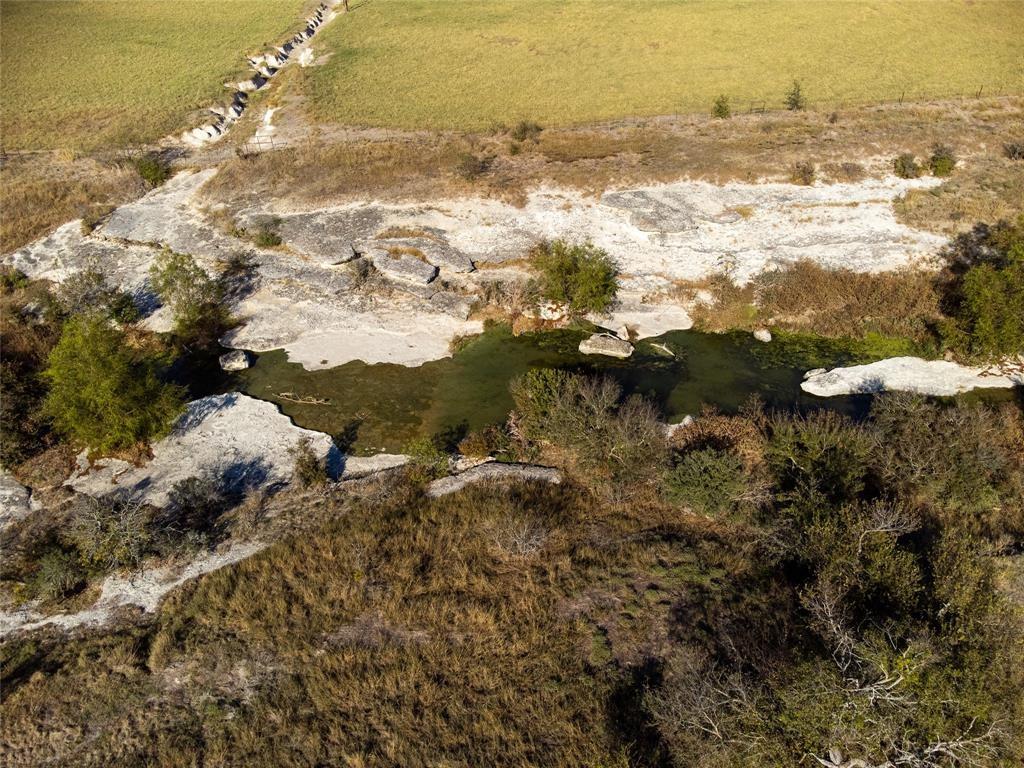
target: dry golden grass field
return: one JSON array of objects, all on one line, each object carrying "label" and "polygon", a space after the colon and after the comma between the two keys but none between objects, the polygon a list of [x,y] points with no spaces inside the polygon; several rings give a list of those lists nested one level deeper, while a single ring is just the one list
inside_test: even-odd
[{"label": "dry golden grass field", "polygon": [[243,68],[245,53],[275,42],[300,23],[306,0],[234,0],[225,3],[206,0],[112,0],[46,2],[5,0],[0,5],[0,140],[5,149],[90,149],[117,144],[152,141],[183,127],[191,111],[204,107],[224,92],[223,81]]},{"label": "dry golden grass field", "polygon": [[333,53],[325,65],[314,70],[307,90],[312,114],[323,121],[360,125],[473,130],[530,118],[550,127],[623,117],[709,111],[719,93],[730,96],[734,109],[748,109],[752,100],[778,109],[794,79],[801,81],[810,106],[831,107],[836,104],[927,97],[946,97],[963,93],[1020,93],[1024,84],[1024,3],[933,0],[929,2],[832,2],[792,0],[786,2],[688,1],[556,2],[552,0],[377,0],[353,5],[353,13],[326,29],[322,40]]}]

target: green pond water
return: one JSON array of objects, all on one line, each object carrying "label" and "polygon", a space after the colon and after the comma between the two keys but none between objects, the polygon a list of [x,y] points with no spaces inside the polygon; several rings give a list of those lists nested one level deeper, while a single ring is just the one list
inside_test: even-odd
[{"label": "green pond water", "polygon": [[[697,414],[705,403],[732,413],[756,393],[770,407],[796,409],[830,408],[856,417],[866,413],[871,396],[820,398],[804,393],[799,386],[807,369],[865,362],[845,343],[809,337],[781,336],[767,344],[754,340],[749,333],[711,334],[692,331],[677,331],[639,342],[632,357],[625,360],[579,354],[578,345],[593,329],[566,329],[513,336],[507,327],[498,325],[466,343],[453,357],[411,368],[397,365],[354,362],[326,370],[308,371],[289,361],[282,350],[261,354],[251,368],[239,374],[231,384],[250,395],[277,403],[297,424],[331,434],[357,454],[400,450],[411,438],[451,430],[472,430],[503,421],[513,406],[507,383],[531,368],[554,367],[608,375],[616,379],[627,393],[639,393],[654,400],[668,421],[677,421],[687,414]],[[327,400],[327,405],[299,404],[280,398],[281,393]]]}]

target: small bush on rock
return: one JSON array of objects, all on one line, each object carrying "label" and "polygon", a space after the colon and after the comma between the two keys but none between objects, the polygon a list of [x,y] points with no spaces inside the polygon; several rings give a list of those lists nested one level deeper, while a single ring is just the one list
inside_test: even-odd
[{"label": "small bush on rock", "polygon": [[59,600],[75,592],[85,582],[85,574],[75,554],[58,550],[54,550],[40,557],[37,569],[28,583],[28,592],[33,597],[45,600]]},{"label": "small bush on rock", "polygon": [[301,488],[310,489],[323,487],[329,482],[329,478],[325,462],[313,450],[310,437],[304,437],[288,450],[294,460],[293,479]]},{"label": "small bush on rock", "polygon": [[523,120],[518,123],[511,131],[511,137],[518,142],[529,140],[537,141],[538,138],[543,129],[539,124],[533,121]]},{"label": "small bush on rock", "polygon": [[144,557],[151,549],[152,537],[149,527],[150,513],[139,498],[124,494],[98,499],[87,496],[79,497],[73,510],[70,528],[70,537],[79,550],[84,565],[104,572],[121,569],[138,570]]},{"label": "small bush on rock", "polygon": [[932,175],[939,177],[944,177],[950,175],[954,169],[958,161],[952,149],[946,145],[938,144],[933,148],[932,153],[929,159],[929,165]]},{"label": "small bush on rock", "polygon": [[435,440],[429,437],[422,437],[411,440],[403,447],[402,452],[409,457],[409,469],[414,479],[423,483],[449,474],[450,465],[449,456],[440,448]]},{"label": "small bush on rock", "polygon": [[816,175],[816,169],[813,163],[802,161],[793,165],[791,170],[790,179],[791,183],[801,185],[808,186],[814,183]]},{"label": "small bush on rock", "polygon": [[921,169],[914,155],[910,153],[903,153],[894,159],[893,164],[893,168],[894,172],[898,177],[908,179],[918,178],[921,174]]},{"label": "small bush on rock", "polygon": [[159,156],[151,153],[142,156],[135,159],[133,163],[136,170],[143,179],[152,187],[160,186],[170,178],[171,173],[169,165]]},{"label": "small bush on rock", "polygon": [[458,158],[455,169],[458,176],[466,180],[473,180],[486,173],[490,166],[491,162],[490,158],[479,157],[471,153],[463,153]]},{"label": "small bush on rock", "polygon": [[588,243],[573,245],[560,240],[538,246],[532,253],[532,262],[541,274],[541,292],[546,300],[565,305],[572,316],[581,316],[591,312],[604,313],[614,301],[618,286],[615,265],[606,252]]},{"label": "small bush on rock", "polygon": [[191,477],[180,481],[173,486],[168,495],[168,506],[162,522],[170,528],[169,533],[195,533],[205,537],[213,531],[219,518],[229,506],[229,501],[220,483],[213,479],[200,477]]}]

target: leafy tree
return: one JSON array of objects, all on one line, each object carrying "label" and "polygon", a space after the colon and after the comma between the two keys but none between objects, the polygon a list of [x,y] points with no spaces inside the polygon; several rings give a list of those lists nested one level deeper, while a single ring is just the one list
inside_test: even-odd
[{"label": "leafy tree", "polygon": [[573,316],[580,316],[590,312],[601,313],[607,310],[614,300],[618,287],[615,265],[606,252],[588,243],[573,245],[561,240],[539,246],[533,253],[533,264],[541,272],[541,290],[545,299],[565,305]]},{"label": "leafy tree", "polygon": [[977,358],[993,358],[1024,353],[1024,217],[1020,217],[1015,224],[1001,223],[992,227],[979,225],[972,232],[955,239],[946,253],[947,267],[940,281],[943,294],[943,307],[949,318],[940,328],[944,342],[953,349]]},{"label": "leafy tree", "polygon": [[230,326],[230,317],[223,303],[223,292],[220,283],[209,276],[190,255],[177,253],[166,248],[157,258],[151,269],[151,281],[154,289],[164,303],[170,306],[174,315],[175,333],[185,345],[208,349],[216,345],[219,338]]},{"label": "leafy tree", "polygon": [[164,362],[162,357],[129,347],[124,333],[112,327],[104,316],[84,315],[70,319],[64,327],[60,340],[50,354],[45,376],[51,387],[45,401],[45,410],[53,419],[57,430],[80,442],[102,451],[126,448],[140,441],[149,441],[165,434],[184,406],[181,388],[163,382],[159,376]]}]

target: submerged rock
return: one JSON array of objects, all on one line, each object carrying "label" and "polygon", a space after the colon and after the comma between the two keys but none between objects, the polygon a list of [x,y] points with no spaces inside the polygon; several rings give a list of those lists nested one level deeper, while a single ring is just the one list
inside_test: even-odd
[{"label": "submerged rock", "polygon": [[625,359],[631,357],[634,347],[628,342],[614,336],[606,334],[595,334],[579,343],[579,352],[586,354],[596,354]]},{"label": "submerged rock", "polygon": [[237,371],[244,370],[250,367],[252,361],[248,352],[244,350],[235,350],[219,356],[219,364],[223,371]]}]

